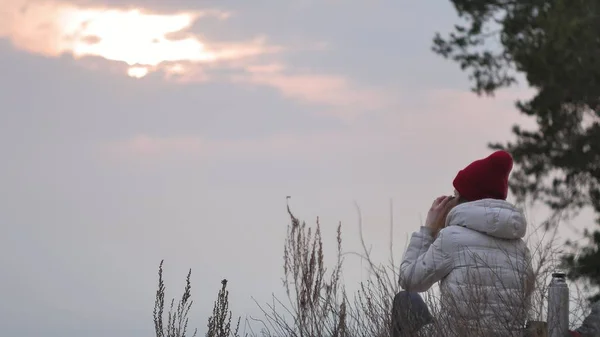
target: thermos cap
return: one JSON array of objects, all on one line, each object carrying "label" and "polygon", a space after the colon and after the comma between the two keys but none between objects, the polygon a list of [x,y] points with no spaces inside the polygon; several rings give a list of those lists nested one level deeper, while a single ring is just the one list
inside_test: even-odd
[{"label": "thermos cap", "polygon": [[557,272],[555,273],[553,273],[552,276],[554,278],[566,278],[566,274],[565,273]]}]

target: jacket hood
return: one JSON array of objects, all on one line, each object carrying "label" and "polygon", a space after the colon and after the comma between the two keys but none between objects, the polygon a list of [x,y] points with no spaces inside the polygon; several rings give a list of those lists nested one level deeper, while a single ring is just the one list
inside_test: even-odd
[{"label": "jacket hood", "polygon": [[460,204],[453,208],[449,213],[446,220],[446,226],[462,226],[485,234],[494,237],[504,239],[520,239],[524,237],[526,232],[527,222],[522,212],[516,207],[507,201],[495,199],[483,199],[475,201]]}]

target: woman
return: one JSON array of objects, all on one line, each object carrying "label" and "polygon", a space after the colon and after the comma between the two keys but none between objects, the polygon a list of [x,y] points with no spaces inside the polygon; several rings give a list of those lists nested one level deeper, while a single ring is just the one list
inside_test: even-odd
[{"label": "woman", "polygon": [[[512,157],[506,151],[498,151],[485,158],[474,162],[459,172],[453,182],[456,195],[439,197],[432,204],[423,227],[412,235],[400,267],[399,283],[404,290],[394,298],[393,319],[393,336],[414,336],[416,332],[429,323],[443,336],[520,336],[524,328],[533,280],[530,254],[523,239],[527,225],[524,214],[506,200],[508,191],[508,178],[513,165]],[[418,293],[427,291],[438,281],[440,286],[440,312],[434,319]]]}]

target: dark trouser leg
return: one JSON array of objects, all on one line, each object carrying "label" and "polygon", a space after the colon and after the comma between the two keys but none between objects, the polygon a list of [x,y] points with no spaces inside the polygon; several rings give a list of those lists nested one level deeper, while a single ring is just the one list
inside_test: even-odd
[{"label": "dark trouser leg", "polygon": [[414,293],[402,291],[395,296],[392,311],[392,337],[411,337],[424,326],[431,322],[432,322],[432,317],[426,304],[418,293]]}]

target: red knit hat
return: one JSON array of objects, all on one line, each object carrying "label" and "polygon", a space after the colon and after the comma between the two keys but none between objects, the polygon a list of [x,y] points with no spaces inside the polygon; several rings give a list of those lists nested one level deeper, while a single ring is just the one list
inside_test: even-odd
[{"label": "red knit hat", "polygon": [[513,166],[513,160],[511,155],[505,151],[497,151],[486,158],[475,161],[459,172],[453,182],[454,188],[459,192],[460,196],[470,201],[474,201],[487,198],[506,200],[508,191],[508,178]]}]

